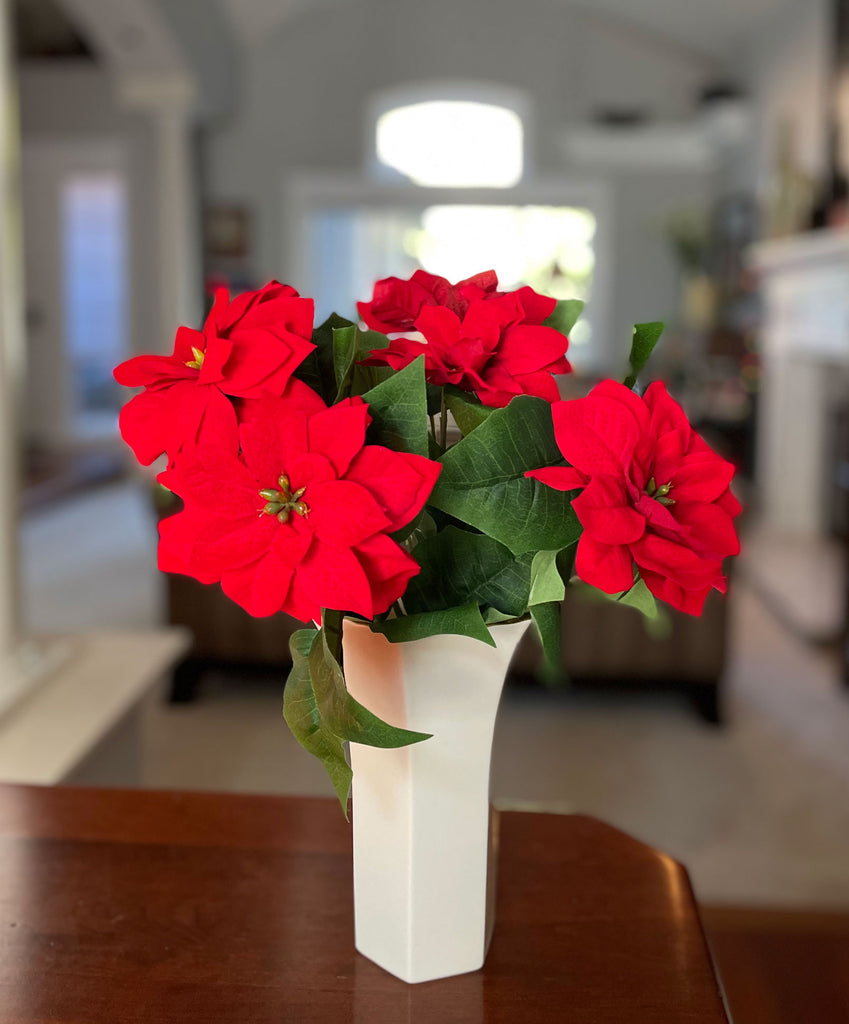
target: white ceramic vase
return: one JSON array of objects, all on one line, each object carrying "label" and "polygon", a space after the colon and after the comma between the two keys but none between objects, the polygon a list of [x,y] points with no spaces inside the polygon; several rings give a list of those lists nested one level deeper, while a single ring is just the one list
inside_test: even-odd
[{"label": "white ceramic vase", "polygon": [[493,925],[494,867],[491,856],[489,785],[491,749],[496,715],[507,669],[528,622],[503,624],[492,627],[496,648],[464,636],[442,635],[394,645],[362,624],[346,619],[342,636],[347,687],[357,700],[392,725],[433,734],[431,739],[401,749],[379,749],[352,743],[350,753],[353,772],[353,851],[356,949],[383,968],[406,982],[414,983],[474,971],[483,965]]}]

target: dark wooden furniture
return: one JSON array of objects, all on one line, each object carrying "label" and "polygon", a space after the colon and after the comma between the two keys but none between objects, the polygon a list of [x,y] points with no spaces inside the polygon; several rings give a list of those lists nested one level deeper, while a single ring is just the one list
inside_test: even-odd
[{"label": "dark wooden furniture", "polygon": [[457,1024],[573,1021],[579,1024],[718,1024],[727,1021],[685,871],[670,858],[586,816],[502,813],[496,933],[485,968],[478,973],[407,987],[353,951],[349,828],[336,805],[326,800],[139,791],[52,789],[0,786],[0,1019],[6,1024],[178,1024],[278,1024],[282,1021],[370,1024]]},{"label": "dark wooden furniture", "polygon": [[701,914],[736,1024],[838,1024],[849,1020],[849,912],[818,909],[771,909],[759,907],[702,907]]}]

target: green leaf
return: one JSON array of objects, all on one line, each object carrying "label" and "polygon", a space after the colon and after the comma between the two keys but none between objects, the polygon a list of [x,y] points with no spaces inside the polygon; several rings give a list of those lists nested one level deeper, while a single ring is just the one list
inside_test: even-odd
[{"label": "green leaf", "polygon": [[429,735],[396,728],[378,718],[355,700],[347,691],[342,671],[329,649],[324,630],[305,629],[295,632],[289,640],[293,664],[284,691],[284,717],[294,736],[306,750],[322,761],[346,816],[352,773],[345,756],[344,742],[349,741],[380,747],[401,747],[427,739]]},{"label": "green leaf", "polygon": [[656,619],[659,613],[656,600],[642,579],[638,579],[629,590],[612,597],[618,603],[635,609],[648,619]]},{"label": "green leaf", "polygon": [[562,634],[562,617],[561,606],[559,602],[549,602],[533,605],[530,609],[531,617],[536,627],[542,646],[545,662],[545,670],[544,674],[547,679],[552,680],[562,675],[561,660]]},{"label": "green leaf", "polygon": [[507,545],[517,556],[531,551],[560,549],[574,542],[581,533],[581,526],[570,504],[571,492],[560,492],[524,475],[528,469],[565,464],[555,440],[550,404],[539,398],[524,395],[515,397],[506,408],[495,409],[480,426],[450,449],[441,459],[443,469],[428,503]]},{"label": "green leaf", "polygon": [[438,415],[441,410],[443,390],[441,386],[428,383],[426,386],[427,394],[427,409],[428,415]]},{"label": "green leaf", "polygon": [[367,358],[370,352],[387,347],[390,342],[389,338],[378,332],[369,330],[365,331],[359,330],[358,335],[356,360],[353,367],[350,394],[355,395],[362,395],[393,375],[394,371],[389,366],[363,366],[360,361]]},{"label": "green leaf", "polygon": [[493,608],[487,608],[483,613],[483,617],[487,626],[510,621],[516,621],[517,617],[512,615],[501,612],[497,609]]},{"label": "green leaf", "polygon": [[465,606],[442,610],[402,616],[397,618],[372,623],[372,631],[384,634],[389,641],[394,643],[410,641],[441,634],[455,634],[468,636],[494,647],[495,643],[491,636],[477,604],[470,603]]},{"label": "green leaf", "polygon": [[342,670],[330,651],[322,630],[312,644],[309,656],[309,670],[320,716],[330,730],[342,740],[383,748],[395,748],[410,745],[430,738],[430,734],[420,733],[394,727],[380,719],[358,702],[348,693]]},{"label": "green leaf", "polygon": [[529,600],[529,605],[537,605],[552,602],[562,601],[565,595],[565,585],[558,569],[558,558],[559,552],[555,550],[542,550],[534,553],[531,569],[531,588]]},{"label": "green leaf", "polygon": [[473,603],[493,606],[510,617],[518,617],[526,612],[531,588],[531,554],[517,558],[506,546],[486,535],[468,532],[449,525],[431,538],[421,541],[413,551],[413,556],[421,567],[420,573],[409,581],[404,597],[404,607],[410,613],[442,610]]},{"label": "green leaf", "polygon": [[333,339],[334,331],[355,327],[352,322],[333,313],[327,320],[313,331],[312,342],[316,347],[295,371],[295,376],[309,385],[329,404],[334,401],[338,389],[336,382]]},{"label": "green leaf", "polygon": [[569,334],[584,308],[585,304],[581,299],[559,300],[554,310],[543,323],[544,326],[552,327],[565,335]]},{"label": "green leaf", "polygon": [[349,394],[352,373],[355,360],[358,354],[358,328],[354,324],[344,327],[332,329],[332,348],[334,368],[334,376],[337,388],[334,401],[338,402]]},{"label": "green leaf", "polygon": [[428,456],[427,403],[424,370],[424,357],[420,356],[406,367],[396,373],[363,395],[373,420],[368,432],[370,442],[383,445],[394,450]]},{"label": "green leaf", "polygon": [[629,362],[631,370],[624,382],[627,387],[633,388],[640,373],[646,364],[654,349],[664,329],[664,324],[660,322],[648,322],[635,325],[633,331]]},{"label": "green leaf", "polygon": [[333,785],[346,817],[352,773],[346,759],[343,741],[322,720],[310,673],[310,652],[319,633],[313,629],[305,629],[294,632],[289,640],[293,664],[284,689],[284,717],[292,733],[302,746],[321,761]]},{"label": "green leaf", "polygon": [[445,388],[446,404],[463,436],[470,433],[487,419],[494,409],[484,405],[479,401],[461,390],[449,386]]}]

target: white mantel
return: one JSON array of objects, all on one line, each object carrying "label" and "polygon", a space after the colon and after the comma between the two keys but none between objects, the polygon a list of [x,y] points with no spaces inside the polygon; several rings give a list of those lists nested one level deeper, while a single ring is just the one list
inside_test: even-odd
[{"label": "white mantel", "polygon": [[822,231],[761,244],[750,252],[750,265],[759,275],[764,308],[761,335],[763,370],[759,417],[758,474],[764,524],[783,533],[808,537],[823,536],[827,525],[827,502],[831,485],[829,419],[835,400],[849,379],[849,231]]}]

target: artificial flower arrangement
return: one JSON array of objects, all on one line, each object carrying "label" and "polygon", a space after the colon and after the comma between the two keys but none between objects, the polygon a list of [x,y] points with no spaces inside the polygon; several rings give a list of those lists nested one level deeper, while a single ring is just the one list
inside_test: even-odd
[{"label": "artificial flower arrangement", "polygon": [[[560,665],[560,603],[569,584],[582,584],[652,617],[656,600],[697,615],[711,589],[724,590],[723,559],[739,551],[733,520],[741,508],[729,489],[734,467],[709,449],[660,382],[636,391],[637,379],[660,335],[661,324],[636,325],[624,384],[606,379],[583,398],[561,401],[555,377],[568,372],[568,336],[583,303],[553,300],[526,287],[503,293],[492,271],[455,284],[419,270],[408,281],[391,278],[376,283],[371,301],[357,305],[364,327],[335,315],[314,328],[313,302],[277,281],[232,299],[220,289],[202,331],[180,326],[172,355],[133,357],[114,371],[119,384],[142,389],[121,411],[121,434],[144,465],[167,456],[159,481],[183,500],[183,509],[160,523],[159,568],[215,584],[254,617],[282,611],[310,625],[291,636],[292,668],[284,692],[284,716],[301,745],[322,760],[345,809],[352,776],[343,745],[347,742],[394,748],[429,739],[379,719],[347,693],[342,652],[342,616],[356,617],[395,644],[440,634],[462,634],[492,645],[491,625],[530,618],[536,626],[549,669]],[[459,438],[449,445],[449,415]]]}]

